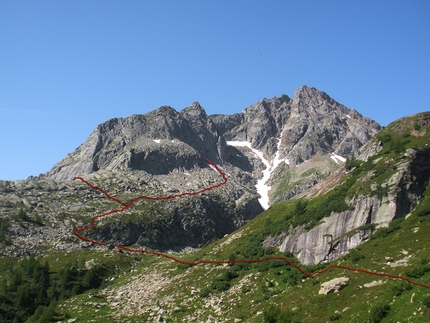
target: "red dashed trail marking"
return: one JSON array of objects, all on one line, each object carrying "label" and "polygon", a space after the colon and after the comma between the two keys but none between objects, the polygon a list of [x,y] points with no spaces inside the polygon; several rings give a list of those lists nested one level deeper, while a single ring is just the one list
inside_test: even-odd
[{"label": "red dashed trail marking", "polygon": [[[149,255],[160,256],[174,261],[181,264],[191,265],[210,264],[254,263],[277,260],[285,261],[288,265],[298,270],[307,277],[313,277],[317,275],[328,271],[332,269],[342,269],[352,271],[356,273],[362,273],[372,275],[385,277],[407,281],[411,284],[430,289],[430,286],[410,279],[406,277],[380,272],[340,265],[331,265],[321,270],[310,273],[292,262],[288,258],[281,256],[271,256],[262,258],[248,259],[220,260],[216,260],[204,259],[196,261],[186,261],[171,255],[165,253],[143,249],[135,249],[119,244],[114,244],[114,247],[134,253],[141,253]],[[94,216],[91,221],[91,225],[75,228],[73,232],[75,235],[84,241],[104,246],[109,246],[109,244],[102,241],[98,241],[84,236],[83,232],[93,229],[95,225],[96,220],[111,214],[124,212],[131,207],[138,201],[142,199],[153,200],[168,200],[184,196],[191,196],[200,194],[222,186],[226,184],[228,180],[226,175],[219,166],[207,159],[205,161],[221,175],[223,180],[217,184],[211,186],[197,191],[180,193],[162,197],[158,197],[142,195],[133,199],[128,203],[112,196],[102,188],[91,183],[81,177],[75,177],[74,180],[79,180],[94,189],[98,190],[111,200],[119,203],[122,207],[117,209],[113,209],[109,211]]]}]

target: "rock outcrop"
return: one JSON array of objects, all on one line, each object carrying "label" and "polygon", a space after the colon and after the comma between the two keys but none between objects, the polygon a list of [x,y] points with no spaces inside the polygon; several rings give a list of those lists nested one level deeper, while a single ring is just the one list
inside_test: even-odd
[{"label": "rock outcrop", "polygon": [[[313,264],[333,260],[338,258],[368,239],[372,226],[365,226],[372,223],[376,227],[386,226],[395,219],[406,216],[418,203],[428,184],[430,176],[430,150],[429,145],[415,149],[408,148],[395,157],[385,157],[390,151],[381,152],[384,143],[377,137],[361,149],[357,154],[357,160],[370,169],[361,173],[357,180],[356,193],[347,202],[354,209],[337,213],[333,212],[330,216],[326,217],[317,225],[309,229],[302,226],[287,230],[277,237],[269,237],[264,243],[265,247],[278,246],[280,250],[294,253],[302,264]],[[348,171],[342,167],[336,174],[322,181],[306,192],[297,196],[297,198],[307,198],[323,194],[337,186],[342,184],[348,176]],[[392,131],[404,121],[400,121],[389,126],[387,131]],[[408,138],[408,131],[401,135],[402,138]],[[386,135],[381,133],[381,138],[391,138]],[[394,141],[385,144],[400,145]],[[409,143],[411,139],[406,139],[404,143]]]},{"label": "rock outcrop", "polygon": [[273,159],[278,150],[280,159],[287,159],[291,165],[299,164],[315,155],[325,155],[331,153],[346,156],[357,150],[380,130],[380,126],[374,121],[361,115],[357,111],[347,108],[330,97],[325,93],[311,87],[303,86],[296,91],[293,100],[285,95],[271,99],[265,99],[248,107],[240,114],[235,114],[230,116],[214,115],[210,117],[214,123],[222,132],[227,141],[249,141],[253,147],[262,151],[268,159]]},{"label": "rock outcrop", "polygon": [[348,285],[349,279],[348,277],[338,277],[340,278],[335,278],[320,285],[320,289],[318,293],[321,294],[326,295],[332,293],[337,293],[343,288]]},{"label": "rock outcrop", "polygon": [[226,145],[218,133],[213,123],[208,117],[202,107],[197,102],[179,112],[170,107],[165,106],[144,115],[135,115],[125,118],[118,118],[112,119],[96,127],[87,140],[72,153],[55,165],[47,174],[48,178],[56,180],[69,180],[78,175],[83,175],[102,170],[126,169],[135,170],[142,170],[154,175],[167,174],[174,169],[182,168],[187,170],[197,167],[205,167],[204,158],[208,158],[216,162],[222,162]]},{"label": "rock outcrop", "polygon": [[[380,130],[380,126],[374,121],[361,115],[357,111],[347,108],[330,97],[325,93],[311,87],[303,86],[296,91],[292,99],[285,95],[271,99],[264,99],[259,102],[248,107],[242,113],[229,116],[217,115],[209,116],[228,142],[247,142],[253,150],[241,148],[240,152],[250,160],[255,159],[255,150],[259,151],[264,159],[262,163],[252,162],[260,169],[269,169],[268,182],[272,188],[269,192],[269,204],[290,198],[304,191],[334,172],[342,162],[343,158],[356,151]],[[301,165],[317,156],[321,157],[318,163],[314,163],[313,172],[309,172],[309,168],[303,167],[293,170],[297,166]],[[229,162],[234,163],[240,163],[232,153]],[[290,178],[293,171],[297,176]]]},{"label": "rock outcrop", "polygon": [[[165,251],[173,250],[178,251],[188,247],[198,248],[218,239],[244,225],[263,210],[258,202],[256,194],[252,192],[252,183],[240,186],[234,180],[222,188],[195,196],[184,197],[169,201],[140,201],[126,212],[98,220],[94,229],[86,232],[87,236],[107,243],[134,244]],[[17,256],[23,254],[39,254],[47,250],[63,251],[92,246],[73,235],[73,228],[88,225],[94,215],[118,208],[120,204],[111,201],[98,191],[90,188],[79,181],[56,181],[44,178],[33,178],[24,181],[2,182],[0,186],[0,211],[2,215],[0,233],[0,256]],[[108,191],[113,196],[127,202],[140,195],[165,196],[185,191],[195,191],[221,182],[220,175],[210,168],[194,169],[188,171],[175,171],[167,175],[152,175],[142,171],[127,172],[117,171],[101,171],[88,175],[87,179]]]}]

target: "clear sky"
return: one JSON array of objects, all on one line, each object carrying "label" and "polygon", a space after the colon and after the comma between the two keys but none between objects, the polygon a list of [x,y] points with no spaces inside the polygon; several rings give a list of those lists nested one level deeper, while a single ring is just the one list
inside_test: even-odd
[{"label": "clear sky", "polygon": [[384,125],[406,115],[429,110],[430,80],[430,0],[382,1],[286,0],[280,1],[224,0],[210,1],[141,0],[137,1],[67,1],[17,1],[0,0],[0,179],[13,180],[47,172],[56,163],[83,143],[97,125],[111,118],[145,113],[167,104],[179,111],[198,100],[210,115],[216,113],[229,114],[237,112],[262,99],[286,94],[292,97],[298,86],[309,85],[323,91],[339,102]]}]

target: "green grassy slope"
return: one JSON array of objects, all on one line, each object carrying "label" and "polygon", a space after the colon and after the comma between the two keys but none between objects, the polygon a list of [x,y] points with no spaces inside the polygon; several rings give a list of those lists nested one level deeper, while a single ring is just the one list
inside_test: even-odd
[{"label": "green grassy slope", "polygon": [[[211,316],[213,322],[255,322],[424,322],[430,319],[430,289],[409,284],[401,280],[338,269],[334,269],[311,278],[307,278],[281,260],[250,264],[184,266],[163,258],[147,256],[121,254],[114,250],[104,252],[78,252],[68,255],[54,253],[43,258],[49,262],[52,272],[58,272],[64,263],[73,259],[103,261],[115,261],[117,266],[100,286],[61,302],[55,308],[55,320],[77,318],[77,322],[142,322],[158,318],[157,313],[161,311],[163,318],[170,322],[201,322],[206,322]],[[373,237],[350,254],[333,263],[406,277],[430,286],[430,243],[428,237],[430,230],[430,213],[424,214],[417,208],[408,219],[399,220]],[[221,240],[192,254],[178,257],[189,260],[212,259],[238,259],[246,257],[259,257],[279,254],[273,249],[262,249],[260,242],[265,233],[265,225],[273,209],[262,214],[253,222]],[[318,295],[320,284],[333,278],[342,276],[350,279],[348,285],[339,292],[326,295]],[[144,290],[145,297],[139,305],[142,310],[123,311],[115,302],[126,306],[137,285]],[[149,274],[155,271],[164,281],[161,289],[152,295],[148,284],[156,284],[160,282]],[[430,205],[430,189],[420,204],[421,208]],[[310,273],[329,264],[305,268]],[[122,286],[128,284],[133,291],[120,293]],[[364,285],[376,281],[382,283],[371,288]],[[107,295],[119,295],[114,302]],[[112,294],[106,294],[105,290],[116,291]],[[294,207],[292,203],[283,207]],[[377,316],[385,317],[378,321]],[[2,259],[3,267],[6,260]]]},{"label": "green grassy slope", "polygon": [[[240,319],[244,322],[378,322],[378,315],[386,317],[380,322],[423,322],[430,319],[430,289],[412,285],[401,280],[338,269],[334,269],[311,278],[307,278],[281,260],[252,264],[183,266],[168,260],[146,256],[131,272],[121,273],[107,288],[129,283],[139,275],[145,276],[151,269],[160,272],[169,282],[156,297],[159,307],[166,311],[164,317],[172,322],[186,322],[195,317],[197,322],[205,322],[211,317],[220,322],[233,322]],[[397,221],[387,229],[383,229],[349,255],[335,262],[342,265],[403,276],[430,286],[430,243],[428,237],[430,230],[430,214],[421,214],[418,207],[408,219]],[[229,236],[191,255],[187,255],[182,258],[191,260],[208,259],[238,259],[248,257],[259,257],[278,254],[274,249],[261,249],[261,239],[266,235],[265,224],[275,210],[269,210],[261,215],[253,222]],[[102,319],[113,323],[101,311],[94,312],[94,303],[88,303],[88,293],[99,302],[106,315],[112,314],[108,302],[99,291],[92,291],[64,304],[59,310],[71,317],[76,317],[83,322]],[[350,278],[349,284],[338,293],[323,295],[318,294],[320,284],[333,278],[342,276]],[[137,322],[150,317],[152,312],[148,311],[147,315],[121,316],[126,321]],[[430,206],[430,194],[429,189],[419,206]],[[382,283],[373,287],[363,287],[375,281]],[[322,266],[304,267],[311,272]],[[118,309],[113,310],[118,316]]]}]

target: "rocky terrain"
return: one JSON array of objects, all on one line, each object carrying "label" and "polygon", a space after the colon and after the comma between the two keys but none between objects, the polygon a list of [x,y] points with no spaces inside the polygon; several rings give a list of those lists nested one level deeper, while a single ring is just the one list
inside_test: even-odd
[{"label": "rocky terrain", "polygon": [[207,194],[179,199],[169,202],[142,202],[117,217],[104,218],[91,233],[92,238],[110,243],[134,244],[162,250],[180,250],[186,247],[198,248],[218,239],[243,225],[274,203],[291,198],[311,187],[337,170],[345,161],[346,156],[356,151],[381,129],[377,123],[344,106],[317,89],[305,86],[296,91],[292,99],[285,95],[269,99],[264,99],[233,115],[207,115],[204,109],[196,102],[179,112],[170,107],[164,106],[146,114],[112,119],[97,126],[84,143],[58,163],[46,174],[21,181],[1,181],[0,209],[2,216],[2,255],[13,255],[43,252],[47,249],[60,250],[77,248],[83,246],[72,233],[73,227],[85,225],[92,216],[119,207],[96,191],[72,179],[76,176],[82,176],[116,196],[126,201],[140,195],[162,196],[180,192],[199,190],[220,180],[219,175],[203,161],[208,158],[222,167],[229,179],[228,184]]}]

